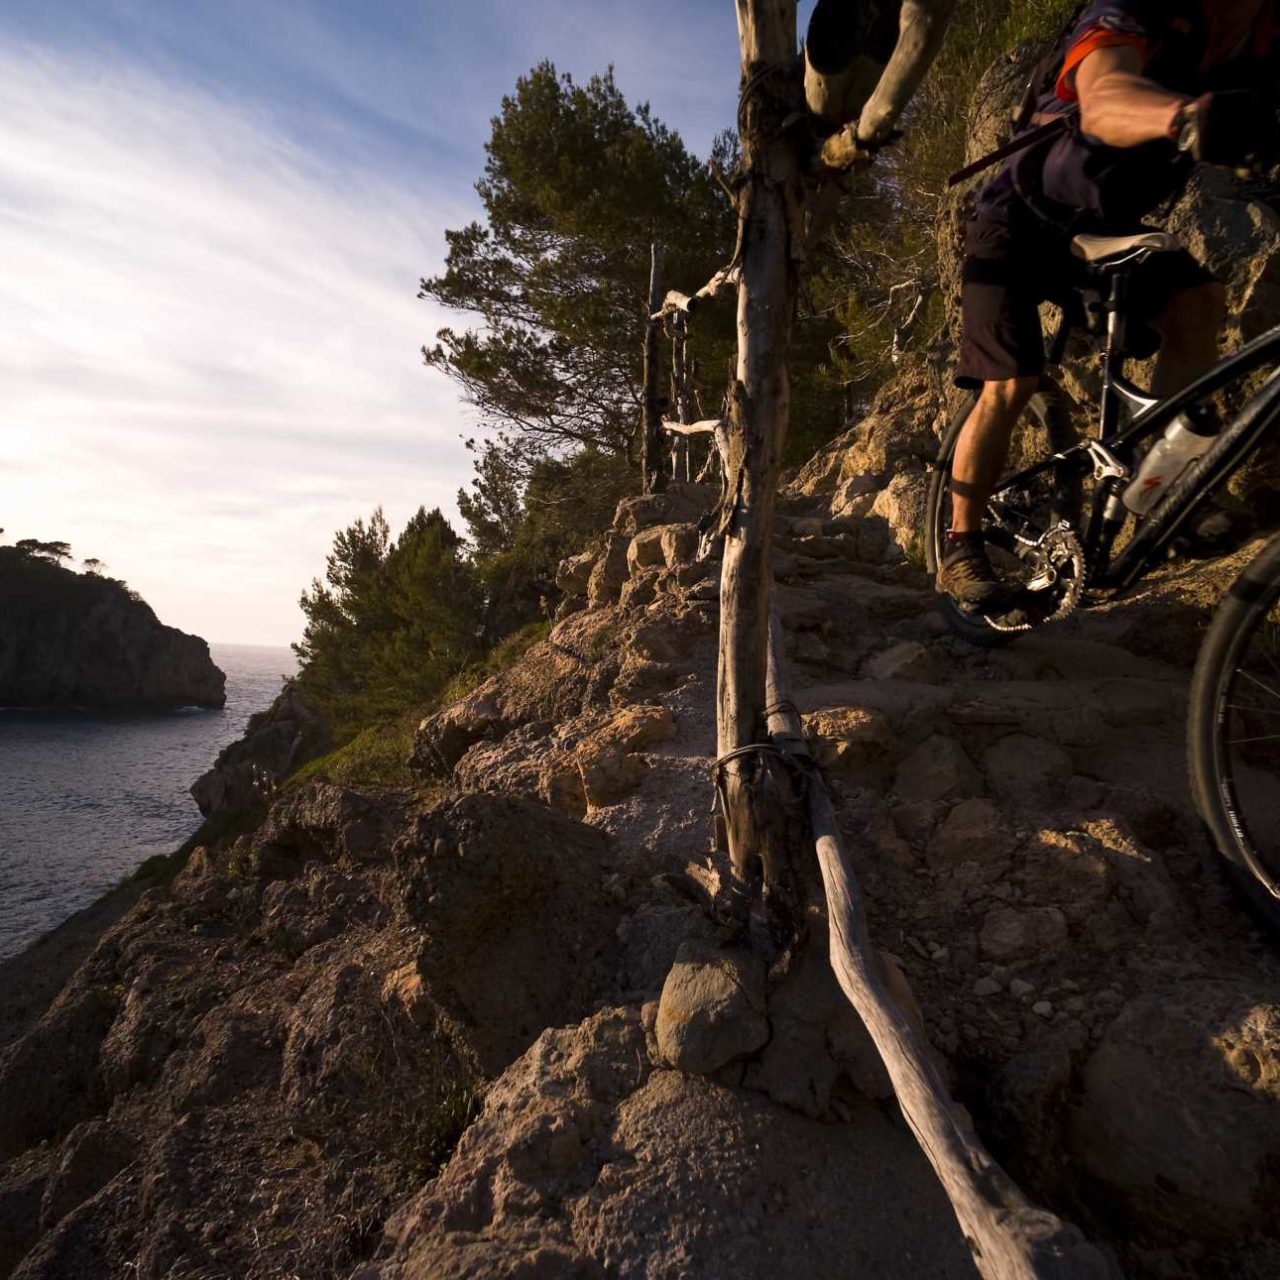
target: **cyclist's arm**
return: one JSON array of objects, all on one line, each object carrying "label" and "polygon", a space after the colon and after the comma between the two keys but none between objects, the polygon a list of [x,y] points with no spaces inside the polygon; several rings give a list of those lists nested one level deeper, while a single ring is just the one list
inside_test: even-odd
[{"label": "cyclist's arm", "polygon": [[1138,49],[1126,46],[1106,46],[1089,53],[1075,70],[1075,88],[1079,101],[1081,131],[1109,146],[1129,147],[1171,136],[1175,119],[1189,98],[1169,91],[1142,76],[1143,58]]}]

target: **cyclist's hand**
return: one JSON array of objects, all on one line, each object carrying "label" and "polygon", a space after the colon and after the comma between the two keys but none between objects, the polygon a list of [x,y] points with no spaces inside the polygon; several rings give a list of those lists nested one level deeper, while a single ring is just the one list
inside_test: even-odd
[{"label": "cyclist's hand", "polygon": [[1248,90],[1227,90],[1203,95],[1185,107],[1179,118],[1178,147],[1204,163],[1234,168],[1242,168],[1270,163],[1280,149],[1280,135],[1275,102],[1272,97]]}]

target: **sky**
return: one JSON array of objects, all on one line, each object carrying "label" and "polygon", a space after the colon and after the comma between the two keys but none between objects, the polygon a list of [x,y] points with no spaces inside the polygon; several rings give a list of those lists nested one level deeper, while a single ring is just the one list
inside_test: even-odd
[{"label": "sky", "polygon": [[476,421],[443,374],[422,367],[420,348],[455,317],[416,297],[419,278],[443,267],[444,233],[481,215],[473,184],[482,171],[489,121],[519,76],[544,58],[581,79],[612,66],[629,101],[649,101],[699,155],[734,115],[737,55],[733,0],[258,0],[5,0],[0,7],[0,528],[0,543],[27,537],[70,542],[75,558],[95,557],[141,594],[165,622],[219,643],[289,644],[302,634],[298,595],[322,569],[335,532],[381,505],[395,531],[421,504],[455,513],[454,495],[472,471],[463,443]]}]

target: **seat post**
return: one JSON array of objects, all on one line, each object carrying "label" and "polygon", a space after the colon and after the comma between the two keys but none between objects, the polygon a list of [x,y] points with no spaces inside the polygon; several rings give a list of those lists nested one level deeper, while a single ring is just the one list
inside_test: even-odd
[{"label": "seat post", "polygon": [[1117,426],[1119,404],[1113,390],[1114,379],[1123,372],[1129,276],[1127,267],[1119,266],[1109,271],[1110,281],[1105,306],[1107,314],[1106,339],[1104,354],[1100,431],[1102,436],[1110,435]]}]

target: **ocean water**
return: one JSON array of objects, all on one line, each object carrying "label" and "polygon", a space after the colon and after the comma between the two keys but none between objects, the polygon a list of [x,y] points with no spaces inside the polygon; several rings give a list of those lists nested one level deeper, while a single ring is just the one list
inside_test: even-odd
[{"label": "ocean water", "polygon": [[290,649],[214,644],[212,658],[227,675],[227,705],[222,709],[140,714],[102,714],[0,710],[0,959],[16,952],[109,889],[151,855],[172,852],[197,828],[201,816],[187,789],[211,765],[220,749],[240,736],[250,715],[267,707],[296,665]]}]

